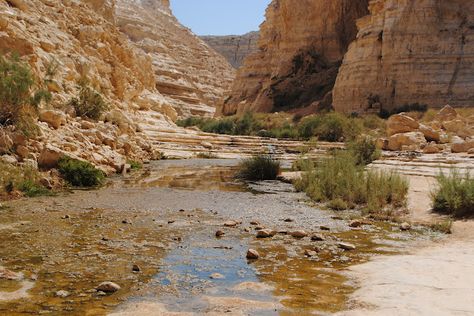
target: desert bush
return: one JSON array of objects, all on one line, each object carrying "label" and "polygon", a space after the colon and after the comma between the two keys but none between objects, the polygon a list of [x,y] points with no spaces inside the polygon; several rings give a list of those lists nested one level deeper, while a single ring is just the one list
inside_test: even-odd
[{"label": "desert bush", "polygon": [[133,170],[139,170],[143,168],[143,164],[139,161],[135,160],[128,160],[127,162],[130,166],[132,171]]},{"label": "desert bush", "polygon": [[376,212],[380,211],[388,206],[393,207],[402,207],[406,201],[408,190],[408,182],[396,173],[387,173],[375,171],[365,171],[363,167],[357,164],[356,160],[350,152],[336,151],[331,158],[322,160],[303,174],[302,178],[295,182],[295,186],[297,190],[306,192],[308,196],[317,202],[327,202],[341,200],[349,206],[356,205],[363,205],[370,212]]},{"label": "desert bush", "polygon": [[29,167],[20,166],[16,166],[9,164],[0,161],[0,192],[11,192],[15,190],[21,191],[27,196],[32,196],[45,195],[51,192],[40,183],[40,175],[37,169]]},{"label": "desert bush", "polygon": [[275,180],[280,172],[280,162],[266,155],[259,155],[244,160],[240,163],[238,169],[237,177],[241,179],[254,181],[267,180]]},{"label": "desert bush", "polygon": [[454,169],[447,175],[441,173],[437,178],[439,188],[434,192],[432,194],[433,210],[439,213],[451,215],[455,217],[470,217],[474,216],[474,178],[471,177],[469,173],[462,175],[458,170]]},{"label": "desert bush", "polygon": [[94,120],[98,120],[109,108],[109,106],[104,99],[102,95],[90,86],[90,82],[86,78],[82,78],[78,84],[78,88],[79,92],[78,97],[74,97],[69,101],[69,105],[73,107],[75,111],[76,115],[85,118],[89,118]]},{"label": "desert bush", "polygon": [[381,154],[381,150],[377,149],[375,141],[369,137],[363,137],[348,144],[348,149],[353,156],[355,160],[357,165],[367,165],[380,158]]},{"label": "desert bush", "polygon": [[105,178],[105,174],[100,170],[96,168],[91,164],[87,162],[74,159],[64,156],[59,161],[58,165],[58,169],[62,176],[70,185],[78,187],[94,187],[98,186],[102,184]]},{"label": "desert bush", "polygon": [[43,101],[51,101],[51,94],[35,81],[29,65],[21,60],[17,55],[5,56],[0,56],[0,125],[17,125],[18,128],[28,134],[37,131],[34,127],[34,119],[38,105]]}]

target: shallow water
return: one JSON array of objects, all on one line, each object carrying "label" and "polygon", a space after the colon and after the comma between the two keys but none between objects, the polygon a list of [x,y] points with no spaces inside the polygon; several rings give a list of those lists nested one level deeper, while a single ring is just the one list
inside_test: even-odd
[{"label": "shallow water", "polygon": [[[83,315],[101,315],[111,311],[126,311],[130,307],[136,315],[145,303],[159,303],[168,311],[197,313],[228,313],[237,312],[265,314],[320,314],[338,311],[349,307],[348,296],[356,287],[345,275],[344,268],[365,261],[374,255],[404,252],[416,240],[432,238],[427,232],[419,230],[403,233],[389,223],[378,223],[355,230],[347,226],[354,213],[338,213],[344,220],[332,219],[336,214],[313,205],[303,194],[295,192],[291,185],[275,181],[247,184],[234,181],[233,176],[237,162],[232,160],[186,160],[153,162],[144,169],[126,177],[113,179],[107,187],[97,191],[77,191],[72,194],[13,202],[7,210],[0,211],[0,266],[25,274],[23,280],[0,282],[0,315],[33,313]],[[309,238],[297,239],[283,233],[300,229],[325,235],[325,242],[313,242]],[[114,281],[122,287],[116,294],[102,296],[92,290],[103,281]],[[251,221],[259,221],[260,225],[282,232],[271,239],[257,239]],[[248,247],[258,250],[262,258],[251,263],[244,258]],[[17,300],[1,300],[10,293],[29,285],[33,288],[18,296]],[[343,251],[336,246],[337,241],[350,242],[358,248],[354,251]],[[227,220],[242,221],[236,228],[222,227]],[[65,298],[56,297],[57,290],[68,290],[71,295]],[[309,258],[304,255],[305,250],[318,250],[317,256]],[[215,233],[220,228],[227,234],[222,238],[215,238]],[[138,264],[142,270],[138,273],[132,272],[132,264]],[[320,225],[327,226],[330,230],[321,231]],[[210,277],[219,272],[217,279]]]}]

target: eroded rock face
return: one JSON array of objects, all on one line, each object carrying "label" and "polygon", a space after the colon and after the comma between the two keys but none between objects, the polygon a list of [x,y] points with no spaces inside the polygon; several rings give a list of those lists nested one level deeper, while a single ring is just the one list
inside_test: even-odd
[{"label": "eroded rock face", "polygon": [[227,61],[235,68],[239,68],[243,63],[246,57],[251,54],[255,53],[258,49],[257,43],[258,44],[259,32],[250,32],[243,35],[215,36],[199,36],[203,40],[212,48],[217,52],[226,58]]},{"label": "eroded rock face", "polygon": [[349,44],[357,36],[356,20],[368,13],[368,0],[274,0],[269,6],[266,13],[266,20],[261,26],[260,30],[259,51],[247,58],[243,67],[239,70],[230,95],[218,112],[226,115],[247,110],[265,112],[287,110],[296,107],[302,107],[321,100],[333,89],[340,64]]},{"label": "eroded rock face", "polygon": [[371,14],[357,21],[359,32],[356,40],[350,47],[339,73],[333,94],[335,110],[347,112],[369,112],[375,98],[384,109],[391,109],[407,104],[420,103],[437,108],[448,103],[454,106],[474,106],[474,18],[474,2],[467,0],[455,0],[451,1],[439,0],[371,0],[370,5]]},{"label": "eroded rock face", "polygon": [[181,118],[193,115],[210,116],[214,115],[216,103],[223,97],[224,93],[229,87],[234,77],[234,69],[223,57],[210,48],[201,40],[180,24],[171,13],[168,0],[155,1],[151,0],[116,0],[117,23],[120,29],[124,33],[152,59],[155,76],[155,85],[157,89],[163,96],[163,103],[171,104]]}]

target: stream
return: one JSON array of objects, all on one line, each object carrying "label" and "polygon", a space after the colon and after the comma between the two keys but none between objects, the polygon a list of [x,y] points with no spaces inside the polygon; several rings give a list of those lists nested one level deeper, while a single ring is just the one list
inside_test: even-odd
[{"label": "stream", "polygon": [[[402,254],[413,248],[417,242],[439,238],[437,234],[418,226],[407,232],[400,231],[398,225],[386,222],[369,222],[358,228],[351,228],[348,223],[361,216],[357,211],[335,212],[324,209],[313,203],[302,193],[295,192],[291,184],[275,181],[245,183],[234,180],[238,160],[192,159],[155,161],[128,176],[112,178],[104,188],[97,190],[76,190],[53,196],[9,202],[0,212],[0,266],[16,273],[15,278],[0,278],[0,315],[44,314],[53,315],[192,315],[200,314],[228,315],[326,315],[353,307],[349,297],[358,287],[346,274],[347,267],[368,261],[372,256]],[[94,289],[103,281],[113,281],[122,288],[112,295],[99,292]],[[279,232],[272,238],[256,238],[256,230],[265,227]],[[248,261],[245,254],[249,248],[259,251],[260,259]],[[293,238],[290,233],[302,230],[309,232],[306,238]],[[353,244],[357,249],[346,251],[337,245],[341,242]],[[234,227],[223,226],[228,221],[238,222]],[[220,229],[226,234],[219,238],[214,235]],[[310,237],[316,234],[323,240],[313,241]],[[134,264],[141,271],[131,271]]]}]

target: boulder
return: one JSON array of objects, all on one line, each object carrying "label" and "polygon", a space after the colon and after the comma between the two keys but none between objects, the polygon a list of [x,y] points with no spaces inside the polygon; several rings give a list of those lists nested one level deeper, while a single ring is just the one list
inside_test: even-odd
[{"label": "boulder", "polygon": [[356,246],[352,244],[343,242],[340,242],[336,245],[340,248],[347,251],[355,250],[356,248]]},{"label": "boulder", "polygon": [[290,233],[291,236],[295,238],[303,238],[309,235],[308,234],[306,231],[302,230],[296,230],[298,231],[294,231]]},{"label": "boulder", "polygon": [[474,139],[471,139],[463,140],[459,137],[455,136],[452,141],[451,147],[451,151],[454,153],[466,153],[473,148],[474,148]]},{"label": "boulder", "polygon": [[423,153],[428,154],[435,154],[440,152],[441,150],[436,143],[432,142],[423,148]]},{"label": "boulder", "polygon": [[2,155],[4,156],[0,156],[0,160],[6,163],[11,164],[17,164],[18,162],[17,158],[15,156],[11,155]]},{"label": "boulder", "polygon": [[263,229],[259,231],[258,230],[256,237],[259,238],[268,238],[273,237],[276,233],[276,232],[270,229]]},{"label": "boulder", "polygon": [[442,122],[442,126],[447,132],[455,134],[458,134],[458,132],[466,128],[466,125],[464,121],[460,119],[456,119],[454,120]]},{"label": "boulder", "polygon": [[413,150],[419,149],[422,145],[426,144],[426,140],[422,132],[410,132],[408,133],[403,133],[392,135],[389,139],[388,146],[388,150],[395,151],[399,151],[405,148],[409,148]]},{"label": "boulder", "polygon": [[436,118],[437,120],[442,122],[455,119],[458,115],[457,111],[449,105],[447,105],[439,111],[436,115]]},{"label": "boulder", "polygon": [[423,133],[424,136],[427,141],[432,141],[439,142],[440,140],[440,132],[435,130],[431,127],[426,125],[420,124],[419,129],[419,131]]},{"label": "boulder", "polygon": [[17,154],[21,159],[22,160],[28,157],[29,153],[30,153],[27,147],[22,145],[20,145],[16,147],[16,152]]},{"label": "boulder", "polygon": [[66,122],[66,116],[63,112],[54,110],[45,110],[40,113],[39,118],[40,121],[48,123],[49,126],[55,129],[58,129],[62,124],[63,126]]},{"label": "boulder", "polygon": [[54,168],[56,167],[58,163],[60,158],[64,155],[62,151],[58,148],[51,145],[46,145],[45,147],[40,154],[40,155],[38,159],[38,166],[43,169],[49,169]]},{"label": "boulder", "polygon": [[416,131],[419,127],[419,123],[417,121],[410,117],[402,113],[401,114],[397,114],[390,117],[387,122],[387,132],[388,136],[391,136],[396,134]]}]

